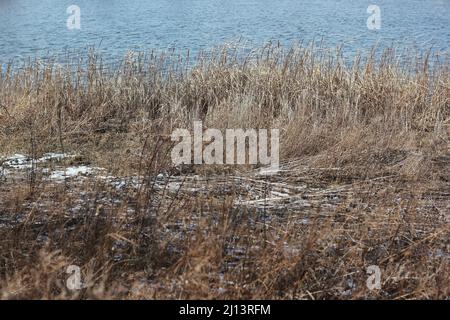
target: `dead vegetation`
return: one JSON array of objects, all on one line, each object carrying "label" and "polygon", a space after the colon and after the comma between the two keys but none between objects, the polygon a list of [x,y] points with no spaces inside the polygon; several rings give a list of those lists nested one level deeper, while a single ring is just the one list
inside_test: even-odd
[{"label": "dead vegetation", "polygon": [[[392,299],[444,299],[450,297],[450,233],[448,221],[450,210],[450,74],[448,57],[431,55],[398,57],[394,49],[345,61],[339,51],[311,46],[286,49],[271,45],[248,53],[228,46],[194,59],[172,53],[152,54],[129,54],[119,66],[108,69],[94,53],[75,64],[32,62],[20,68],[11,65],[0,73],[0,152],[3,157],[20,152],[28,155],[30,166],[17,171],[3,165],[0,174],[0,297],[6,299],[122,298],[323,299],[387,298]],[[170,160],[170,133],[177,128],[191,128],[194,119],[200,119],[210,128],[280,128],[281,173],[265,177],[252,167],[199,166],[173,167]],[[104,167],[103,173],[69,177],[57,181],[50,179],[47,171],[77,165]],[[68,265],[80,265],[84,289],[72,291],[66,287]],[[382,289],[370,291],[366,286],[367,266],[378,265],[382,271]],[[58,161],[36,162],[44,153],[56,151],[75,155]]]}]

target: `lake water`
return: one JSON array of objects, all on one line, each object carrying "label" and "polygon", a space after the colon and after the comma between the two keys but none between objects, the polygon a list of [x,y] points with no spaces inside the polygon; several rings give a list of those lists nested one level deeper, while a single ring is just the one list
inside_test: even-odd
[{"label": "lake water", "polygon": [[[89,46],[100,48],[110,58],[122,56],[129,50],[169,49],[174,48],[182,51],[188,48],[194,51],[205,49],[227,42],[240,40],[252,46],[274,40],[285,44],[322,38],[327,46],[344,45],[344,52],[348,54],[369,48],[375,44],[385,46],[393,43],[401,47],[413,47],[421,50],[431,47],[435,50],[448,52],[450,45],[450,0],[247,0],[69,0],[0,0],[0,64],[12,59],[59,54],[66,51],[80,51]],[[69,16],[65,9],[74,4],[80,7],[80,30],[68,30],[66,23]],[[381,22],[380,29],[370,30],[367,26],[367,20],[371,14],[366,11],[371,4],[379,5]]]}]

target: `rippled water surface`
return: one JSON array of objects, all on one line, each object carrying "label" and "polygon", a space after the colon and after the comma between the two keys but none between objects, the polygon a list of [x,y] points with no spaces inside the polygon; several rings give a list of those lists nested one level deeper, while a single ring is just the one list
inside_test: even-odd
[{"label": "rippled water surface", "polygon": [[[250,45],[256,45],[273,39],[286,44],[303,40],[323,39],[329,47],[342,43],[346,54],[366,49],[377,43],[382,46],[394,43],[401,47],[414,47],[420,50],[431,46],[435,50],[449,51],[450,43],[450,0],[308,0],[126,0],[73,0],[69,1],[53,0],[0,0],[0,63],[25,57],[44,56],[68,51],[78,51],[90,46],[101,48],[109,58],[121,56],[129,50],[165,49],[170,48],[198,50],[238,39]],[[68,30],[66,23],[68,16],[65,9],[74,3],[81,8],[81,30]],[[381,10],[381,30],[369,30],[366,23],[368,16],[367,9],[370,4],[377,4]]]}]

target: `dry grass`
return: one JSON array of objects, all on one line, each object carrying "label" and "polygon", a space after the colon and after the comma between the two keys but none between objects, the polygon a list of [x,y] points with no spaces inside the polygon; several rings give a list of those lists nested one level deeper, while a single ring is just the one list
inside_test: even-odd
[{"label": "dry grass", "polygon": [[[64,65],[33,62],[19,69],[12,66],[0,74],[0,151],[2,155],[23,152],[34,158],[52,150],[78,154],[62,164],[82,163],[105,168],[120,184],[94,176],[57,183],[48,180],[38,168],[0,179],[0,298],[194,298],[251,299],[450,298],[449,232],[450,194],[450,73],[448,56],[398,57],[392,48],[377,56],[355,57],[353,62],[344,61],[339,51],[310,47],[286,49],[270,46],[247,53],[227,46],[194,59],[181,58],[173,53],[128,56],[118,68],[106,68],[94,53],[78,64]],[[220,167],[198,166],[175,168],[170,163],[170,133],[176,128],[190,128],[195,118],[214,128],[280,128],[282,171],[278,176],[260,177],[252,167]],[[87,288],[70,292],[65,286],[67,265],[80,265]],[[382,270],[382,290],[369,291],[366,287],[366,267],[377,264]],[[169,174],[165,182],[159,183],[157,175],[162,172]],[[287,194],[278,200],[274,195],[280,187]],[[180,189],[174,192],[169,182],[179,183]],[[192,185],[201,187],[193,192]]]}]

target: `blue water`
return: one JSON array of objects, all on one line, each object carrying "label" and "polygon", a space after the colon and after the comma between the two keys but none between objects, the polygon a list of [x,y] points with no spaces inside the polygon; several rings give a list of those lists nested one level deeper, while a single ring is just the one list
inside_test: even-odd
[{"label": "blue water", "polygon": [[[163,50],[173,48],[182,51],[188,49],[195,51],[207,49],[225,42],[234,42],[239,40],[253,47],[271,40],[279,41],[283,44],[322,39],[327,46],[343,45],[345,54],[363,51],[376,44],[382,47],[392,44],[402,47],[412,47],[421,50],[431,47],[435,50],[448,52],[450,45],[450,0],[240,0],[57,0],[0,0],[0,63],[30,57],[43,57],[68,51],[77,52],[93,45],[111,58],[121,57],[129,50],[147,51],[152,49]],[[73,3],[81,8],[80,20],[81,30],[69,30],[65,24],[69,15],[65,10]],[[370,4],[377,4],[381,10],[381,29],[369,30],[366,23],[368,16],[367,9]]]}]

